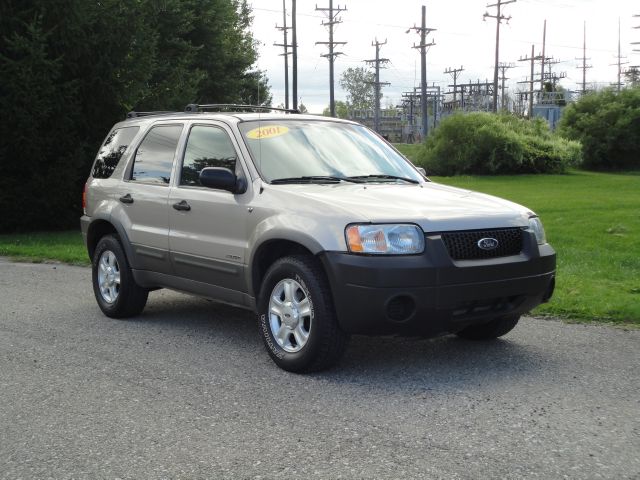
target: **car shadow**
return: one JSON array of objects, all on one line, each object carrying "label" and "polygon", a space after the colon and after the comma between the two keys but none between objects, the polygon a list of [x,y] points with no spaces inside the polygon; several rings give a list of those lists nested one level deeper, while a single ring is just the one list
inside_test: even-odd
[{"label": "car shadow", "polygon": [[[518,378],[535,377],[558,367],[552,358],[547,357],[540,346],[527,342],[527,337],[517,329],[500,339],[482,342],[464,340],[452,335],[428,339],[417,337],[387,336],[353,336],[341,362],[330,370],[297,377],[334,384],[368,385],[385,391],[402,390],[409,388],[465,388],[465,385],[477,387],[480,382],[508,382]],[[291,376],[270,361],[259,337],[255,314],[245,310],[189,296],[173,294],[150,302],[142,315],[130,321],[138,323],[145,323],[161,328],[167,335],[187,334],[201,338],[213,343],[220,341],[239,351],[256,350],[255,354],[241,360],[248,363],[243,367],[262,369],[264,375],[270,377]],[[265,362],[255,362],[258,355],[264,355]]]},{"label": "car shadow", "polygon": [[364,382],[386,391],[404,390],[412,386],[421,389],[427,387],[435,389],[475,387],[483,383],[502,383],[524,378],[533,378],[552,368],[553,360],[547,358],[537,346],[525,343],[511,335],[492,341],[480,342],[464,340],[452,335],[448,335],[430,339],[394,336],[380,337],[354,336],[343,360],[338,367],[327,372],[321,372],[315,375],[331,383],[344,384]]}]

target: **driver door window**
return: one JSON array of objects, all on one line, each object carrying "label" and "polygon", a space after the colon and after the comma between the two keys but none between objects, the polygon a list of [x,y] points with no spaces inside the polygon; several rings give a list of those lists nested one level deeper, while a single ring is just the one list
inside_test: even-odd
[{"label": "driver door window", "polygon": [[226,168],[237,174],[236,170],[237,156],[235,149],[227,133],[221,128],[210,126],[194,126],[190,131],[185,152],[180,180],[180,186],[201,186],[199,179],[200,172],[203,168],[210,167],[221,167]]}]

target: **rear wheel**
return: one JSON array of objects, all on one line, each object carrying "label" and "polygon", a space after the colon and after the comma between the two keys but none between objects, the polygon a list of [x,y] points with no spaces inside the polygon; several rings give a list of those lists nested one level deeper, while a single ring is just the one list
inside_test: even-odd
[{"label": "rear wheel", "polygon": [[338,324],[328,283],[323,270],[316,258],[309,255],[293,255],[277,260],[267,271],[261,289],[259,301],[259,323],[261,334],[268,352],[275,363],[285,370],[302,373],[327,369],[339,360],[347,346],[348,335],[341,330]]},{"label": "rear wheel", "polygon": [[136,284],[129,264],[121,245],[116,235],[108,235],[100,239],[96,247],[92,261],[92,280],[94,293],[98,304],[104,314],[113,318],[123,318],[138,315],[145,307],[149,291]]},{"label": "rear wheel", "polygon": [[512,330],[518,323],[520,316],[516,314],[516,316],[503,317],[492,320],[488,323],[477,325],[472,325],[456,333],[459,337],[472,340],[489,340],[497,338],[504,335]]}]

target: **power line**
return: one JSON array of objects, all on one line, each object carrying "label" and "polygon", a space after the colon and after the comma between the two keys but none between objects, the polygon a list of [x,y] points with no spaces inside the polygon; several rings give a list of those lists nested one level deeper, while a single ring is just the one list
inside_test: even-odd
[{"label": "power line", "polygon": [[516,2],[516,0],[506,0],[508,1],[498,0],[497,3],[487,5],[487,8],[496,7],[497,11],[496,15],[491,15],[487,12],[482,16],[484,21],[487,17],[496,19],[496,37],[495,56],[494,79],[493,102],[493,111],[497,113],[497,102],[498,80],[499,53],[500,25],[503,20],[509,21],[512,16],[506,17],[501,14],[501,6]]},{"label": "power line", "polygon": [[335,52],[333,48],[337,45],[344,45],[348,42],[339,41],[341,42],[334,41],[334,26],[343,22],[338,16],[341,12],[346,11],[346,7],[343,8],[338,5],[335,9],[333,6],[333,0],[329,0],[329,8],[320,8],[316,6],[316,10],[324,13],[327,17],[327,21],[323,21],[322,25],[327,26],[329,31],[329,42],[316,42],[316,45],[320,44],[327,45],[329,49],[329,53],[320,55],[329,59],[330,81],[330,114],[332,117],[336,117],[334,94],[334,61],[336,57],[343,54],[343,52]]}]

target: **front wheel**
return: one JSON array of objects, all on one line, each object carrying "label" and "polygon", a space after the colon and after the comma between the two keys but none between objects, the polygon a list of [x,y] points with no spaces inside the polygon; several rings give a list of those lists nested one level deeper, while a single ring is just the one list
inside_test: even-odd
[{"label": "front wheel", "polygon": [[268,352],[276,364],[285,370],[299,373],[323,370],[330,367],[338,361],[346,348],[348,335],[341,330],[338,324],[328,283],[324,272],[317,259],[309,255],[296,255],[278,259],[267,271],[261,289],[259,300],[259,323],[261,334]]},{"label": "front wheel", "polygon": [[149,291],[136,284],[128,261],[117,236],[113,235],[108,235],[100,239],[96,247],[92,261],[92,280],[94,293],[99,307],[106,316],[114,318],[122,318],[134,316],[142,312],[146,304]]},{"label": "front wheel", "polygon": [[516,316],[503,317],[495,319],[487,323],[478,325],[472,325],[458,332],[457,335],[462,338],[472,340],[491,340],[502,336],[511,331],[518,323],[520,316],[516,314]]}]

